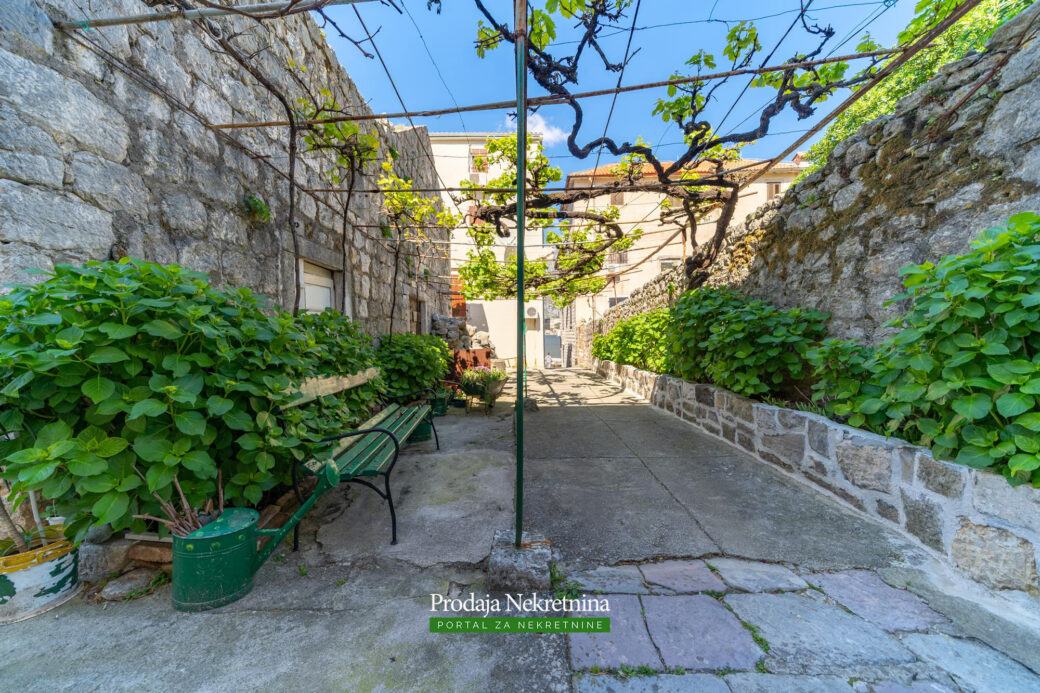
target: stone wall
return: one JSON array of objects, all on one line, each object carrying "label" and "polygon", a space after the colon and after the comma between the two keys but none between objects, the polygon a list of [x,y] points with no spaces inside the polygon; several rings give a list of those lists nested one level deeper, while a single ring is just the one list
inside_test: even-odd
[{"label": "stone wall", "polygon": [[907,535],[921,546],[942,556],[969,578],[991,589],[1020,591],[1038,596],[1037,562],[1040,557],[1040,495],[1030,487],[1011,488],[1003,477],[934,459],[927,449],[836,423],[816,414],[758,403],[712,385],[696,384],[606,361],[594,360],[593,369],[600,375],[708,433],[833,495],[839,500]]},{"label": "stone wall", "polygon": [[[293,304],[294,258],[288,224],[287,127],[213,131],[207,123],[285,120],[284,111],[274,97],[229,56],[220,53],[214,40],[196,22],[174,21],[75,32],[94,52],[53,27],[50,20],[146,13],[154,10],[140,0],[3,0],[0,4],[0,283],[33,281],[24,269],[128,255],[208,272],[215,283],[249,287],[288,308]],[[345,286],[349,310],[374,336],[389,330],[393,257],[378,228],[384,222],[378,194],[355,194],[350,202],[344,267],[342,220],[345,194],[300,194],[296,213],[301,256],[334,272],[338,296]],[[253,62],[293,100],[305,94],[299,80],[314,90],[327,87],[349,113],[371,112],[309,15],[257,23],[238,18],[215,20],[225,33],[244,32],[240,46],[260,49]],[[382,157],[392,147],[399,152],[396,170],[422,188],[436,185],[425,129],[396,131],[387,124],[374,121],[363,126],[380,138]],[[394,330],[414,329],[415,287],[402,263]],[[424,280],[419,285],[420,330],[430,314],[449,312],[446,287]],[[301,154],[296,179],[304,189],[328,187],[321,154]],[[272,219],[266,223],[251,220],[242,202],[245,195],[258,194],[269,204]],[[378,161],[357,182],[358,189],[374,188]],[[446,259],[426,263],[433,276],[448,274]]]},{"label": "stone wall", "polygon": [[[901,291],[899,268],[966,251],[976,233],[1019,212],[1040,210],[1040,41],[1034,37],[1015,51],[1019,38],[1040,15],[1039,2],[997,30],[985,51],[945,66],[935,78],[899,103],[894,113],[867,124],[833,151],[826,166],[732,226],[707,283],[713,286],[728,285],[783,307],[799,305],[825,310],[832,315],[828,330],[835,336],[876,344],[888,333],[882,325],[904,307],[883,304]],[[669,304],[675,296],[661,287],[688,287],[681,276],[666,273],[632,294],[631,298],[581,330],[577,350],[590,363],[589,343],[594,335],[608,330],[620,318]],[[996,68],[996,73],[949,118],[943,117]]]}]

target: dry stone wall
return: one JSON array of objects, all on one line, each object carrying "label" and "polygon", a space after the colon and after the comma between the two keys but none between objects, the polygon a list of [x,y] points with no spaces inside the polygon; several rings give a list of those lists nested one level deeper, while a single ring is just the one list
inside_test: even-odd
[{"label": "dry stone wall", "polygon": [[[833,151],[826,166],[732,226],[707,283],[713,286],[727,285],[784,307],[799,305],[831,312],[830,331],[834,336],[877,344],[887,333],[884,323],[905,307],[884,304],[901,291],[899,268],[966,251],[976,233],[1019,212],[1040,210],[1040,39],[1032,38],[1019,47],[1019,40],[1040,25],[1039,2],[996,31],[986,51],[946,65],[935,78],[899,103],[894,113],[867,124]],[[687,287],[682,277],[669,272],[653,280],[596,322],[584,325],[578,338],[579,363],[590,364],[589,344],[593,336],[606,331],[621,318],[668,304]],[[981,82],[982,86],[959,108],[954,108]],[[663,290],[674,285],[679,291]]]},{"label": "dry stone wall", "polygon": [[[140,0],[3,0],[0,4],[0,283],[33,281],[24,269],[128,255],[208,272],[215,283],[249,287],[288,308],[293,304],[294,258],[288,224],[287,127],[227,131],[224,138],[204,124],[285,119],[284,111],[275,98],[228,56],[218,52],[215,42],[196,23],[180,21],[94,29],[76,33],[94,52],[54,28],[50,20],[145,13],[153,10]],[[342,259],[344,194],[298,195],[297,222],[302,257],[335,272],[337,296],[345,280],[349,310],[374,335],[389,330],[393,257],[378,229],[384,221],[378,195],[358,193],[349,202],[346,267]],[[297,79],[314,88],[327,87],[347,111],[360,114],[371,112],[308,14],[258,23],[235,18],[216,21],[227,32],[246,32],[241,45],[260,48],[254,62],[292,99],[305,95]],[[427,154],[430,145],[425,129],[399,131],[376,121],[368,127],[380,140],[383,157],[392,146],[399,154],[396,169],[419,187],[435,187],[436,177]],[[449,312],[446,290],[435,281],[419,281],[418,294],[425,315],[414,316],[416,288],[402,264],[394,326],[396,331],[426,325],[431,314]],[[301,154],[296,179],[306,189],[329,187],[322,155]],[[264,197],[273,217],[266,223],[251,220],[242,199],[251,193]],[[448,274],[447,260],[431,260],[425,265],[433,276]],[[357,188],[374,188],[378,164],[357,181]]]}]

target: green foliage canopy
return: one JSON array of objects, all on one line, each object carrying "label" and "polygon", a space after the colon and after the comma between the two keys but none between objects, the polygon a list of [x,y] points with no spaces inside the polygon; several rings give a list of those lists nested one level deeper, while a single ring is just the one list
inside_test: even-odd
[{"label": "green foliage canopy", "polygon": [[387,388],[387,395],[394,398],[422,397],[425,390],[436,388],[437,384],[446,376],[452,365],[452,353],[446,341],[434,335],[394,334],[383,337],[376,354]]},{"label": "green foliage canopy", "polygon": [[17,435],[0,443],[2,474],[18,495],[33,490],[56,502],[56,511],[66,518],[68,535],[78,541],[93,524],[143,531],[147,525],[137,514],[160,515],[154,494],[169,501],[175,476],[195,508],[216,495],[218,467],[221,471],[227,500],[236,505],[257,504],[265,492],[286,479],[294,461],[322,452],[312,441],[326,434],[329,425],[347,426],[364,417],[378,394],[379,381],[356,388],[342,397],[328,397],[311,407],[283,412],[279,408],[292,397],[295,384],[315,375],[355,373],[375,364],[369,340],[353,323],[333,312],[294,319],[289,313],[272,311],[246,289],[217,290],[202,275],[179,268],[126,259],[83,266],[58,265],[43,284],[17,287],[0,302],[0,427]]},{"label": "green foliage canopy", "polygon": [[1028,482],[1040,487],[1040,312],[1040,215],[1029,213],[1013,216],[1007,224],[982,231],[969,253],[903,269],[906,292],[892,300],[910,300],[910,311],[890,324],[901,330],[883,342],[872,357],[862,364],[863,378],[842,383],[827,406],[837,415],[847,416],[850,425],[863,426],[931,447],[935,455],[977,468],[990,468],[1006,476],[1013,484]]}]

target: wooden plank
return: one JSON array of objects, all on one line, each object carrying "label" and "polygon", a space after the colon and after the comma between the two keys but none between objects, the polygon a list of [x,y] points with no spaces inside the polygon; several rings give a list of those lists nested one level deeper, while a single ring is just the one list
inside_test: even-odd
[{"label": "wooden plank", "polygon": [[[385,423],[389,420],[393,420],[395,416],[400,416],[401,407],[395,404],[389,406],[364,422],[356,426],[353,430],[361,430],[380,427],[385,427]],[[333,449],[333,458],[339,458],[350,449],[359,445],[366,436],[355,436],[339,440]]]},{"label": "wooden plank", "polygon": [[[425,418],[430,409],[430,406],[409,407],[408,416],[401,419],[395,432],[403,444]],[[382,472],[388,467],[391,459],[372,459],[370,463],[356,473],[361,476],[375,476]]]},{"label": "wooden plank", "polygon": [[[371,441],[382,434],[373,433],[363,436],[355,436],[341,439],[336,442],[331,453],[331,459],[336,461],[337,467],[341,474],[344,474],[343,462],[342,458],[345,452],[359,445],[368,444],[364,441]],[[393,417],[401,408],[397,405],[391,405],[351,430],[360,430],[382,426],[387,419]],[[317,474],[326,463],[327,459],[320,460],[310,459],[303,465],[306,470],[313,474]]]},{"label": "wooden plank", "polygon": [[345,391],[366,383],[378,377],[380,373],[378,368],[373,367],[364,371],[347,376],[330,376],[309,378],[300,383],[296,397],[281,407],[284,409],[296,407],[315,400],[321,397]]}]

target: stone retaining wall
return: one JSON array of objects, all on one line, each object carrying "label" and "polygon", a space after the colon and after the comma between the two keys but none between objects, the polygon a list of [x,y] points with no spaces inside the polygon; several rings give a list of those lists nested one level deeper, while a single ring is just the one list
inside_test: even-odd
[{"label": "stone retaining wall", "polygon": [[963,573],[992,589],[1020,590],[1039,596],[1037,566],[1040,537],[1040,492],[1030,487],[1011,488],[1003,477],[934,459],[927,449],[834,422],[827,417],[752,401],[723,389],[594,359],[593,371],[699,428],[836,496],[839,500],[909,535],[916,542],[950,560]]},{"label": "stone retaining wall", "polygon": [[[172,21],[75,32],[80,42],[53,27],[51,20],[138,14],[154,11],[144,0],[0,0],[0,283],[40,281],[24,269],[129,256],[206,271],[217,284],[248,287],[289,308],[294,300],[294,257],[288,224],[287,129],[283,126],[214,132],[206,124],[284,120],[285,112],[275,97],[220,49],[198,22]],[[333,271],[337,296],[345,282],[349,312],[374,336],[389,330],[393,256],[378,227],[386,222],[379,194],[353,194],[346,231],[347,261],[343,263],[343,210],[346,194],[298,194],[296,219],[302,257]],[[348,113],[372,113],[312,18],[305,14],[260,23],[240,17],[214,20],[245,51],[257,50],[252,62],[294,102],[305,95],[301,81],[315,92],[326,87]],[[380,139],[381,158],[397,150],[396,170],[422,188],[437,185],[426,128],[399,130],[375,120],[362,126]],[[295,178],[303,189],[327,188],[327,154],[301,153]],[[402,260],[394,330],[413,330],[415,284]],[[417,297],[425,304],[420,326],[428,324],[428,315],[448,312],[447,286],[421,279]],[[249,194],[260,195],[270,207],[270,222],[252,220],[242,201]],[[355,187],[372,189],[380,172],[377,160]],[[447,259],[431,259],[425,266],[433,276],[448,275]]]}]

